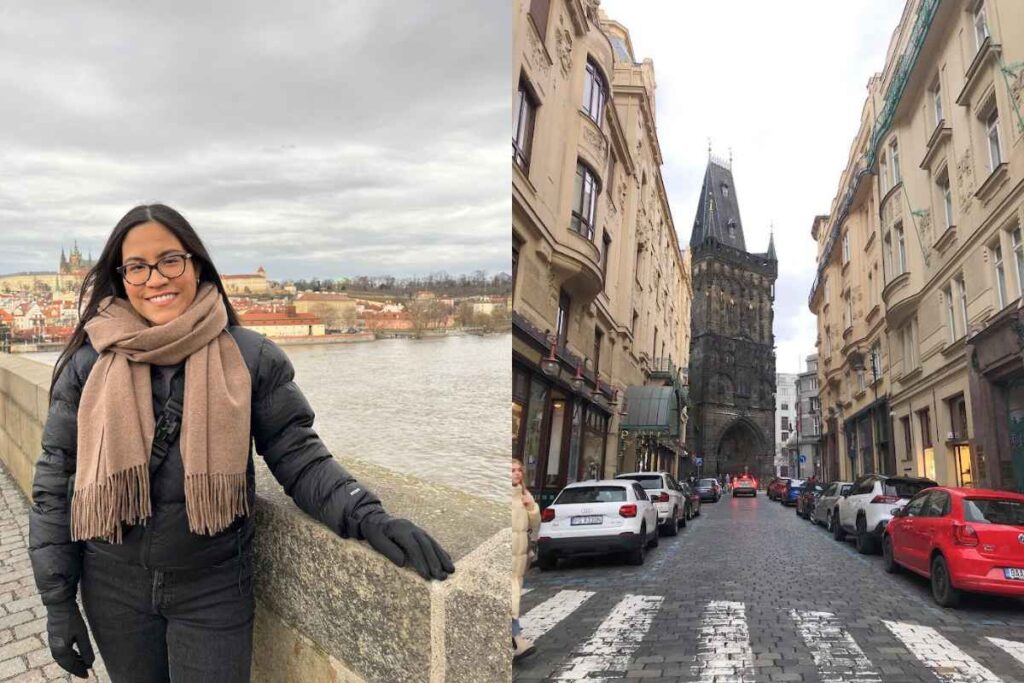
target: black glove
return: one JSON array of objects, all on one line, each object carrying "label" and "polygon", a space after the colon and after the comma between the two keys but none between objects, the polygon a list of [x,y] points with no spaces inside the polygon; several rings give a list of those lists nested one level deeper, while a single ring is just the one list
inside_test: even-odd
[{"label": "black glove", "polygon": [[454,573],[455,568],[450,556],[437,542],[424,531],[408,520],[399,518],[394,518],[382,512],[368,516],[361,521],[359,529],[361,534],[375,550],[382,554],[398,566],[403,567],[408,563],[425,579],[445,580],[449,574]]},{"label": "black glove", "polygon": [[[47,606],[47,631],[50,651],[53,658],[63,669],[77,677],[88,678],[88,669],[92,667],[95,657],[86,626],[76,602],[70,602]],[[78,648],[77,653],[72,647],[77,644]]]}]

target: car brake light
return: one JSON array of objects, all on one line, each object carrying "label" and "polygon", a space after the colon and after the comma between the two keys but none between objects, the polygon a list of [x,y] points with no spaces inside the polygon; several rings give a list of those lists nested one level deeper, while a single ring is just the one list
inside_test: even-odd
[{"label": "car brake light", "polygon": [[976,547],[979,543],[979,538],[977,533],[971,525],[958,524],[954,524],[953,531],[954,543],[961,546]]},{"label": "car brake light", "polygon": [[667,492],[663,492],[659,495],[658,500],[658,502],[669,502],[669,496]]},{"label": "car brake light", "polygon": [[637,513],[637,504],[625,504],[620,506],[619,513],[621,517],[628,518],[636,517]]},{"label": "car brake light", "polygon": [[541,517],[543,522],[548,522],[552,521],[555,517],[555,509],[551,507],[543,509]]},{"label": "car brake light", "polygon": [[898,496],[878,495],[871,500],[871,504],[890,504],[898,502],[900,500]]}]

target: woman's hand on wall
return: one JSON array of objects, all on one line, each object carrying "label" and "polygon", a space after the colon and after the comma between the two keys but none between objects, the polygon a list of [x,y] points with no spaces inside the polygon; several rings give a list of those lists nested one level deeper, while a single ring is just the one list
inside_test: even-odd
[{"label": "woman's hand on wall", "polygon": [[409,564],[425,579],[445,580],[449,574],[454,573],[455,568],[450,556],[431,536],[407,519],[393,518],[382,512],[365,517],[360,524],[361,535],[369,542],[372,547],[401,568]]}]

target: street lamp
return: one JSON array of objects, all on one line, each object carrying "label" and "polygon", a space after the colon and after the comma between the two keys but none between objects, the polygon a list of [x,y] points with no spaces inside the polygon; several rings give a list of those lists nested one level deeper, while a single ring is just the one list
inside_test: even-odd
[{"label": "street lamp", "polygon": [[557,338],[553,335],[549,337],[550,345],[550,355],[540,361],[542,373],[549,377],[556,377],[559,373],[560,362],[557,358]]},{"label": "street lamp", "polygon": [[578,362],[575,376],[570,381],[570,385],[575,392],[581,392],[585,382],[582,372],[582,363]]}]

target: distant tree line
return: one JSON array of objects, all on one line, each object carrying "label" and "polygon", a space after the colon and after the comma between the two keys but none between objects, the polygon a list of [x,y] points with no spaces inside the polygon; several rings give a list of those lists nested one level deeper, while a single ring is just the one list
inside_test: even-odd
[{"label": "distant tree line", "polygon": [[358,276],[349,278],[297,280],[293,282],[298,290],[321,292],[363,292],[402,297],[410,297],[419,291],[428,290],[441,298],[484,295],[491,296],[510,296],[512,291],[512,277],[507,273],[488,275],[485,271],[479,270],[472,273],[453,276],[443,271],[424,276],[401,278],[393,276]]}]

